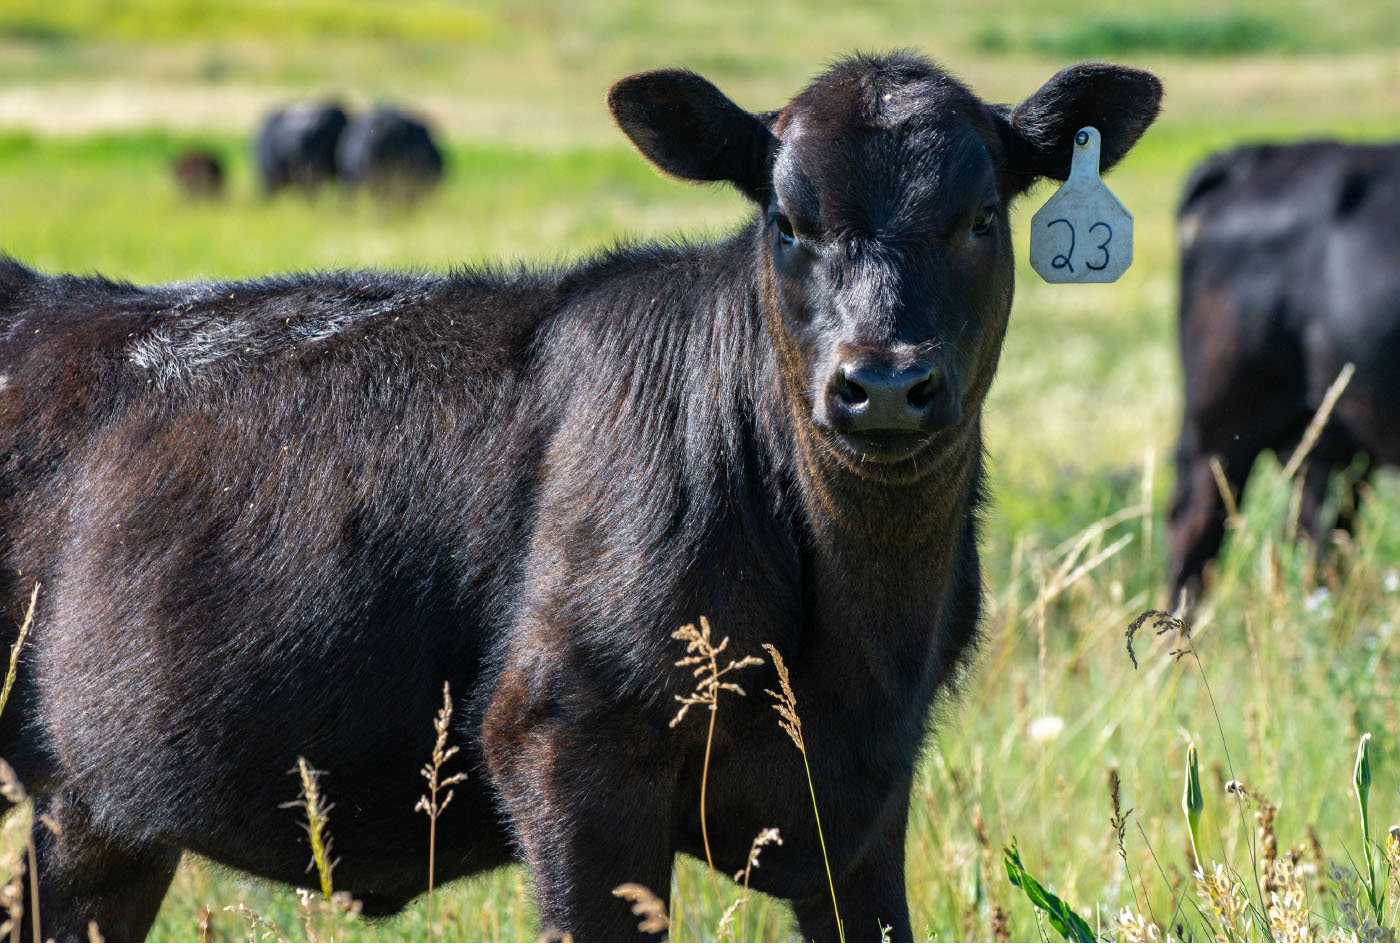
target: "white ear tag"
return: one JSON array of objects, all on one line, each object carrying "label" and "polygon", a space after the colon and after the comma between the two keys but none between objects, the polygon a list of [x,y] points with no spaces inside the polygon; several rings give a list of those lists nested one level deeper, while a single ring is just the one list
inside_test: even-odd
[{"label": "white ear tag", "polygon": [[1099,178],[1100,135],[1095,127],[1084,127],[1076,134],[1070,174],[1061,187],[1031,219],[1030,254],[1031,267],[1048,283],[1113,282],[1131,265],[1133,252],[1133,217]]}]

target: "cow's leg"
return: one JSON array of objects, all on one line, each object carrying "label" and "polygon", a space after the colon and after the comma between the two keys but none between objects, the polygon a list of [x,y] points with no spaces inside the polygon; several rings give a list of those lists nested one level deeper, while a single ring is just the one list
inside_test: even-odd
[{"label": "cow's leg", "polygon": [[630,905],[612,892],[625,883],[641,884],[668,906],[672,859],[669,773],[664,770],[664,753],[635,714],[608,711],[606,716],[567,719],[568,709],[552,698],[569,684],[564,680],[527,692],[508,669],[485,716],[482,733],[489,773],[505,807],[533,877],[543,929],[572,935],[577,940],[657,940],[662,934],[641,932]]},{"label": "cow's leg", "polygon": [[1301,499],[1299,503],[1296,525],[1297,534],[1312,544],[1315,558],[1321,559],[1327,544],[1327,533],[1322,522],[1322,513],[1327,497],[1329,478],[1333,466],[1325,460],[1310,457],[1304,464],[1302,471]]},{"label": "cow's leg", "polygon": [[[1316,558],[1320,559],[1329,545],[1330,531],[1323,526],[1322,513],[1328,495],[1329,477],[1333,472],[1346,470],[1361,450],[1342,425],[1335,423],[1325,428],[1304,463],[1302,492],[1297,521],[1298,533],[1312,542]],[[1362,466],[1356,479],[1339,497],[1336,520],[1332,524],[1332,529],[1342,531],[1350,535],[1354,522],[1355,511],[1369,468],[1368,463]]]},{"label": "cow's leg", "polygon": [[[88,941],[91,925],[107,940],[144,941],[179,863],[180,850],[163,845],[131,845],[117,842],[92,822],[85,806],[72,796],[49,795],[35,798],[35,820],[32,830],[38,869],[40,940]],[[32,894],[27,875],[23,899],[26,910],[19,929],[25,940],[33,940]]]},{"label": "cow's leg", "polygon": [[[1305,465],[1305,476],[1297,523],[1298,533],[1313,542],[1317,557],[1321,557],[1328,544],[1329,531],[1323,527],[1322,512],[1328,493],[1329,476],[1335,471],[1343,468],[1350,457],[1346,452],[1330,456],[1310,457]],[[1370,470],[1369,463],[1339,496],[1336,518],[1330,530],[1341,531],[1348,535],[1353,533],[1357,512]]]},{"label": "cow's leg", "polygon": [[[1314,564],[1321,567],[1328,552],[1338,540],[1345,544],[1352,535],[1355,524],[1356,514],[1370,469],[1364,466],[1355,479],[1340,490],[1335,520],[1327,528],[1322,515],[1328,494],[1329,478],[1332,472],[1343,469],[1346,463],[1346,454],[1334,454],[1329,457],[1310,457],[1305,466],[1301,497],[1298,510],[1297,533],[1309,541]],[[1341,576],[1345,571],[1348,557],[1333,558],[1331,573]]]},{"label": "cow's leg", "polygon": [[[1205,567],[1217,555],[1224,538],[1227,516],[1227,507],[1211,465],[1211,456],[1190,448],[1184,437],[1178,456],[1177,480],[1170,507],[1168,527],[1170,552],[1169,583],[1171,593],[1170,606],[1176,606],[1184,594],[1188,602],[1199,600]],[[1226,484],[1236,503],[1242,501],[1244,485],[1257,453],[1243,449],[1219,456]]]},{"label": "cow's leg", "polygon": [[[657,940],[662,934],[642,932],[628,902],[614,895],[614,890],[629,882],[644,886],[668,908],[673,853],[669,843],[670,819],[663,791],[639,770],[623,771],[624,764],[609,751],[599,751],[596,739],[544,736],[533,752],[498,782],[534,880],[542,926],[571,934],[577,940]],[[593,750],[587,750],[579,740],[593,740]],[[573,741],[573,751],[562,741]]]},{"label": "cow's leg", "polygon": [[[834,876],[835,892],[846,941],[880,941],[885,934],[892,941],[912,941],[912,933],[905,883],[905,838],[908,796],[906,792],[879,839],[871,844],[862,857]],[[820,891],[792,903],[803,938],[814,941],[840,940],[830,889],[824,885]]]},{"label": "cow's leg", "polygon": [[1354,531],[1364,493],[1369,490],[1369,478],[1374,467],[1368,458],[1364,465],[1344,491],[1339,506],[1334,528],[1351,536]]}]

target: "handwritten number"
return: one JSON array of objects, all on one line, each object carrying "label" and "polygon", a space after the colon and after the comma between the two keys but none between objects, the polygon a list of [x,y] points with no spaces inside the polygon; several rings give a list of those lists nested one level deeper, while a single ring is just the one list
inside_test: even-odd
[{"label": "handwritten number", "polygon": [[1066,225],[1069,230],[1070,241],[1069,250],[1065,253],[1055,255],[1052,259],[1051,264],[1054,269],[1068,268],[1071,273],[1075,271],[1071,261],[1075,244],[1075,234],[1073,225],[1066,218],[1059,218],[1048,222],[1047,230],[1056,224],[1062,223]]},{"label": "handwritten number", "polygon": [[[1056,269],[1067,269],[1072,273],[1076,272],[1072,263],[1076,236],[1073,224],[1067,218],[1057,218],[1046,225],[1047,230],[1057,224],[1064,224],[1069,231],[1069,248],[1065,253],[1057,254],[1051,259],[1051,266]],[[1097,221],[1089,228],[1090,234],[1102,227],[1106,232],[1104,240],[1095,247],[1104,254],[1102,260],[1098,265],[1091,262],[1084,263],[1087,268],[1094,271],[1101,271],[1109,265],[1111,257],[1108,247],[1113,237],[1112,227],[1107,222]]]},{"label": "handwritten number", "polygon": [[1103,252],[1103,260],[1101,264],[1086,263],[1087,268],[1096,271],[1104,270],[1110,262],[1110,254],[1107,247],[1112,238],[1113,234],[1111,226],[1105,222],[1099,221],[1089,228],[1091,233],[1096,229],[1101,227],[1105,229],[1107,233],[1103,242],[1095,247]]}]

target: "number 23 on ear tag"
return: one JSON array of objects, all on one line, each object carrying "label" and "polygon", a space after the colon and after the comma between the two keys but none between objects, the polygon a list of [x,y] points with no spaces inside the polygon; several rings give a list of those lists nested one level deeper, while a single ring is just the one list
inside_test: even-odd
[{"label": "number 23 on ear tag", "polygon": [[1076,134],[1070,174],[1062,186],[1033,217],[1031,225],[1030,260],[1033,268],[1048,283],[1113,282],[1131,265],[1133,248],[1133,217],[1099,178],[1100,134],[1095,127],[1084,127]]}]

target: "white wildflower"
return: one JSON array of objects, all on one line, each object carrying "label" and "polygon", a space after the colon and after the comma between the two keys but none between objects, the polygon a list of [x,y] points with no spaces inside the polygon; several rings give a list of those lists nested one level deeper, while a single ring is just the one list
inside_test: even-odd
[{"label": "white wildflower", "polygon": [[1056,738],[1063,732],[1065,725],[1064,719],[1056,715],[1044,715],[1034,719],[1027,725],[1027,736],[1033,741],[1039,743],[1047,742]]}]

